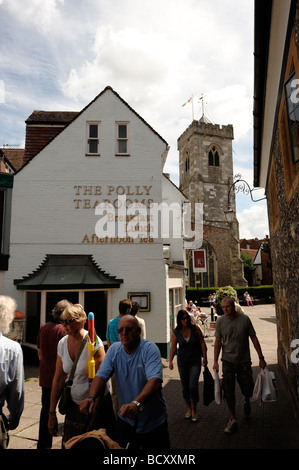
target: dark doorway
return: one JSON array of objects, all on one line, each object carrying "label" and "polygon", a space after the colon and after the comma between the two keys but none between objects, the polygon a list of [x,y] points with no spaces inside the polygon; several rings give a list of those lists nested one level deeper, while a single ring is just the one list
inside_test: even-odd
[{"label": "dark doorway", "polygon": [[46,321],[49,321],[50,315],[56,303],[62,300],[67,300],[73,304],[78,303],[79,296],[79,292],[47,292],[46,297]]},{"label": "dark doorway", "polygon": [[93,312],[95,320],[95,327],[97,335],[101,338],[102,342],[106,340],[107,316],[107,291],[85,291],[84,296],[84,309],[88,317],[88,312]]},{"label": "dark doorway", "polygon": [[27,292],[26,301],[26,325],[25,342],[36,345],[38,333],[40,328],[40,314],[41,296],[41,292]]}]

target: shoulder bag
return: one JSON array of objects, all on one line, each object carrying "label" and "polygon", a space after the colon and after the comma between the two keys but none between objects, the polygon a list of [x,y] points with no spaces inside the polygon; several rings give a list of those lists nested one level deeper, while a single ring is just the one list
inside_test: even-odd
[{"label": "shoulder bag", "polygon": [[71,399],[71,387],[73,383],[73,379],[76,367],[80,356],[88,338],[88,334],[86,334],[82,341],[76,357],[71,370],[68,380],[65,382],[63,391],[62,392],[58,405],[58,409],[60,414],[65,415],[68,411],[72,400]]},{"label": "shoulder bag", "polygon": [[214,381],[214,380],[210,371],[207,366],[206,368],[205,366],[203,373],[204,382],[203,391],[203,402],[205,406],[208,406],[211,402],[215,400]]}]

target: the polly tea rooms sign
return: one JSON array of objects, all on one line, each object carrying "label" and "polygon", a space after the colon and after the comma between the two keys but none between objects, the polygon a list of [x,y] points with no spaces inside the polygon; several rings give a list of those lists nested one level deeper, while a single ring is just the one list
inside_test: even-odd
[{"label": "the polly tea rooms sign", "polygon": [[153,215],[148,212],[154,202],[151,192],[153,189],[151,185],[118,185],[109,184],[105,185],[74,185],[74,198],[73,202],[76,210],[81,211],[91,210],[95,215],[95,229],[93,233],[86,233],[80,243],[87,244],[128,243],[154,243],[154,234]]},{"label": "the polly tea rooms sign", "polygon": [[[92,210],[95,215],[95,229],[93,233],[86,233],[80,243],[85,244],[130,243],[153,243],[156,239],[169,238],[170,234],[174,238],[189,238],[202,239],[202,226],[201,222],[195,230],[191,231],[191,208],[189,203],[181,204],[175,201],[170,204],[154,202],[152,186],[148,184],[140,185],[108,185],[74,185],[74,206],[76,210],[83,211]],[[196,211],[198,215],[198,220],[202,221],[202,204],[196,204]]]}]

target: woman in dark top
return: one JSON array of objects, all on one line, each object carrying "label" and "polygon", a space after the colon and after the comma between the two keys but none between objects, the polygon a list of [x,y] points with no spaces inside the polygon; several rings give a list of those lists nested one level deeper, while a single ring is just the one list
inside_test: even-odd
[{"label": "woman in dark top", "polygon": [[186,419],[191,419],[192,422],[198,422],[198,417],[196,407],[199,400],[198,384],[201,368],[201,361],[204,367],[207,366],[207,348],[201,331],[199,327],[191,323],[191,318],[186,310],[179,310],[177,317],[177,326],[172,334],[169,364],[170,370],[173,370],[173,360],[177,347],[177,343],[179,346],[177,357],[177,361],[182,387],[182,394],[187,406]]}]

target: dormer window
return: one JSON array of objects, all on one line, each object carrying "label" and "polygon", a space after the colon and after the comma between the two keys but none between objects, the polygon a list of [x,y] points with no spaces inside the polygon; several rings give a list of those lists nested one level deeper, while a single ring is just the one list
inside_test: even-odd
[{"label": "dormer window", "polygon": [[87,122],[87,143],[86,154],[89,155],[100,155],[100,123],[98,122]]},{"label": "dormer window", "polygon": [[128,156],[129,154],[129,123],[127,122],[117,122],[116,125],[116,155],[119,156]]}]

